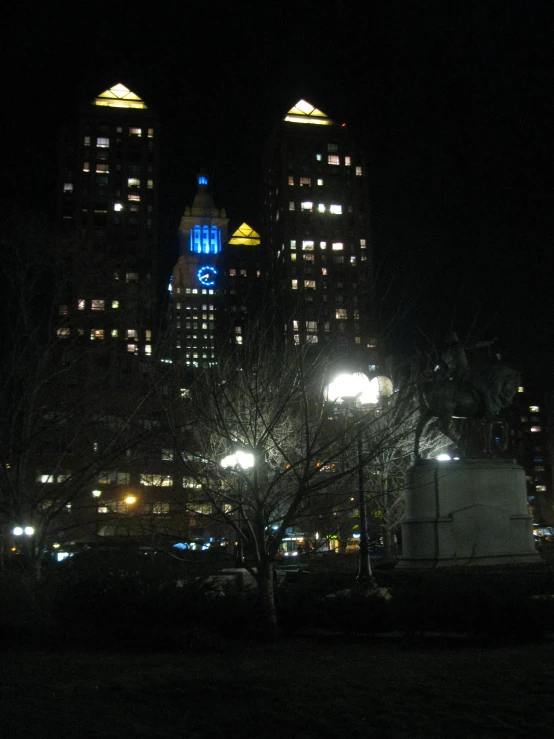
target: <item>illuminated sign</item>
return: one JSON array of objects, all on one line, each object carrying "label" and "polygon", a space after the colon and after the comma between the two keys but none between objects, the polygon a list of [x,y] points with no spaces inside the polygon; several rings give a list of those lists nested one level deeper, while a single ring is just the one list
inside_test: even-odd
[{"label": "illuminated sign", "polygon": [[212,287],[215,285],[215,281],[217,274],[217,269],[211,266],[206,265],[199,268],[197,272],[197,277],[200,283],[205,287]]}]

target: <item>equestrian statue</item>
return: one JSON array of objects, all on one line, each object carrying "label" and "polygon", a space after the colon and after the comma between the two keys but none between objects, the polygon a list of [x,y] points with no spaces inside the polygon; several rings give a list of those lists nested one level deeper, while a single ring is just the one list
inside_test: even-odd
[{"label": "equestrian statue", "polygon": [[[467,453],[468,439],[457,428],[454,419],[465,419],[469,422],[478,421],[488,429],[484,451],[489,456],[493,453],[492,434],[493,427],[502,427],[502,446],[495,449],[505,451],[508,444],[508,433],[507,424],[502,414],[510,405],[519,385],[519,375],[517,371],[499,362],[489,363],[479,370],[470,367],[465,348],[459,341],[456,333],[450,333],[448,337],[440,362],[432,376],[420,386],[420,417],[416,428],[414,450],[416,459],[420,457],[419,450],[420,439],[429,422],[433,419],[438,419],[439,430],[457,446],[462,456]],[[494,342],[481,342],[473,348],[489,346]]]}]

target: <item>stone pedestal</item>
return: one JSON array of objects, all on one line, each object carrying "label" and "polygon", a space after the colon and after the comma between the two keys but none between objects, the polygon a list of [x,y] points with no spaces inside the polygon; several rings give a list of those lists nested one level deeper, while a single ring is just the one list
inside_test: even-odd
[{"label": "stone pedestal", "polygon": [[409,468],[406,477],[406,514],[402,525],[402,556],[399,562],[400,567],[422,567],[534,563],[540,559],[534,545],[531,517],[528,512],[524,469],[514,463],[504,460],[465,460],[442,462],[435,460],[420,460]]}]

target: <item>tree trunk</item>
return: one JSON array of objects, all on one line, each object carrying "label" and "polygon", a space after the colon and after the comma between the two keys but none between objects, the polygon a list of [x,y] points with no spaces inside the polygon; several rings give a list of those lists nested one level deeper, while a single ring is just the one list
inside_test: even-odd
[{"label": "tree trunk", "polygon": [[260,613],[260,621],[262,636],[267,639],[273,640],[279,638],[281,631],[277,621],[277,616],[275,603],[273,562],[269,560],[265,560],[259,563],[258,574],[259,601]]}]

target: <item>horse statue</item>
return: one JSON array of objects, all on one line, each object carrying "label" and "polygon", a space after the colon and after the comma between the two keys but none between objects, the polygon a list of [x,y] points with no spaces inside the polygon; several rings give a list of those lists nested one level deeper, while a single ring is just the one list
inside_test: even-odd
[{"label": "horse statue", "polygon": [[[416,459],[420,458],[419,447],[421,436],[430,421],[436,417],[441,432],[455,444],[463,455],[465,446],[464,439],[453,429],[453,419],[481,420],[489,424],[489,433],[486,452],[491,453],[491,435],[490,430],[496,424],[500,424],[506,429],[505,423],[501,417],[502,411],[508,408],[519,386],[519,373],[514,369],[500,363],[488,365],[480,374],[466,369],[460,373],[452,375],[440,370],[422,385],[420,392],[421,399],[420,416],[415,433],[414,452]],[[506,432],[503,445],[507,446]]]}]

